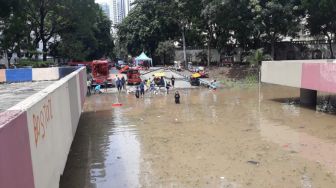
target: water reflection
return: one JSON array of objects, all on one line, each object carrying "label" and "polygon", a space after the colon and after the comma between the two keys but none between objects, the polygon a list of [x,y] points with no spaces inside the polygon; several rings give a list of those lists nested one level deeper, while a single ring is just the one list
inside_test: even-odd
[{"label": "water reflection", "polygon": [[[99,95],[93,96],[88,99],[72,149],[64,176],[61,181],[61,187],[104,187],[179,187],[183,188],[200,187],[330,187],[336,186],[336,163],[333,159],[336,155],[336,136],[335,115],[319,113],[307,108],[301,108],[297,102],[299,94],[298,89],[273,86],[263,86],[259,92],[259,88],[237,89],[232,89],[213,92],[205,89],[181,90],[181,105],[175,105],[173,95],[165,95],[147,96],[143,99],[137,99],[132,95]],[[124,105],[119,108],[111,107],[114,102],[119,102]]]}]

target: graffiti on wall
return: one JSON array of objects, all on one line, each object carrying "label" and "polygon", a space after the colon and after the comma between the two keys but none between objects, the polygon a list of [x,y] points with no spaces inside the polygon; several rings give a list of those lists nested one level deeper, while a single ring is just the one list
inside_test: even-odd
[{"label": "graffiti on wall", "polygon": [[33,113],[33,122],[34,130],[35,144],[37,148],[38,143],[40,139],[44,139],[46,135],[46,129],[47,129],[50,122],[53,118],[52,103],[51,99],[48,99],[43,105],[37,113]]}]

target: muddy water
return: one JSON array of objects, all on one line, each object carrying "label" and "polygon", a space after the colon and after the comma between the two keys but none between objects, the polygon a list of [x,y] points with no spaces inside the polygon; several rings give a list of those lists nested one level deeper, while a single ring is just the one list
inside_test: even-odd
[{"label": "muddy water", "polygon": [[[136,100],[132,95],[98,95],[88,98],[70,154],[64,174],[61,180],[61,188],[81,188],[158,187],[199,188],[228,187],[252,187],[259,188],[282,187],[301,187],[305,188],[316,187],[336,188],[336,115],[317,112],[311,109],[300,107],[296,102],[299,95],[298,89],[268,85],[261,88],[260,93],[258,88],[221,90],[216,92],[205,90],[196,90],[182,91],[181,105],[174,105],[173,95],[163,96],[147,96],[143,99]],[[112,108],[114,102],[123,103],[122,107]]]}]

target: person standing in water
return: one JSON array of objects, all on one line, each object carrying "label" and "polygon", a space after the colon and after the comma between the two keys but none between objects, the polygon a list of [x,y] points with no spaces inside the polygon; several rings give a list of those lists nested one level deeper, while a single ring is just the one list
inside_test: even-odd
[{"label": "person standing in water", "polygon": [[166,86],[167,94],[169,94],[169,90],[171,85],[170,84],[169,82],[166,82]]},{"label": "person standing in water", "polygon": [[140,94],[143,98],[144,97],[145,91],[145,86],[144,82],[141,82],[140,85]]},{"label": "person standing in water", "polygon": [[121,81],[123,91],[124,90],[126,90],[126,81],[124,76],[122,76]]},{"label": "person standing in water", "polygon": [[116,81],[116,83],[118,91],[119,93],[122,89],[122,83],[119,77],[118,77]]},{"label": "person standing in water", "polygon": [[171,81],[172,87],[174,88],[175,83],[175,79],[173,75],[172,74]]},{"label": "person standing in water", "polygon": [[87,80],[87,95],[91,95],[91,92],[92,84],[91,80]]},{"label": "person standing in water", "polygon": [[136,88],[136,90],[135,94],[136,98],[139,98],[140,96],[140,89],[138,85]]},{"label": "person standing in water", "polygon": [[178,91],[176,91],[175,94],[175,102],[176,104],[180,104],[180,95]]}]

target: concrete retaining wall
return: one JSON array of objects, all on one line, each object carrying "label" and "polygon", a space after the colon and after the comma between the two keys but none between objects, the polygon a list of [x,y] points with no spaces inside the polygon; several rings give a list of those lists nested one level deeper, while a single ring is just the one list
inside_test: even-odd
[{"label": "concrete retaining wall", "polygon": [[296,61],[267,61],[262,63],[261,74],[261,82],[275,84],[286,86],[301,88],[326,92],[336,93],[336,60],[300,60]]},{"label": "concrete retaining wall", "polygon": [[27,69],[23,68],[21,69],[6,69],[6,82],[25,82],[32,81],[32,69]]},{"label": "concrete retaining wall", "polygon": [[60,77],[59,72],[59,68],[55,67],[51,67],[53,68],[36,68],[32,69],[32,80],[35,81],[55,80],[59,79]]},{"label": "concrete retaining wall", "polygon": [[9,69],[0,69],[0,83],[5,82],[10,83],[21,82],[42,81],[57,80],[66,76],[78,69],[78,67],[52,67],[50,68],[29,68]]},{"label": "concrete retaining wall", "polygon": [[0,69],[0,83],[6,82],[6,70],[4,69]]},{"label": "concrete retaining wall", "polygon": [[59,179],[64,170],[69,152],[78,124],[85,100],[86,88],[84,83],[86,82],[86,68],[81,68],[72,73],[51,85],[45,89],[21,102],[0,115],[0,150],[4,152],[0,152],[0,187],[13,188],[25,187],[30,188],[55,188],[59,187]]}]

